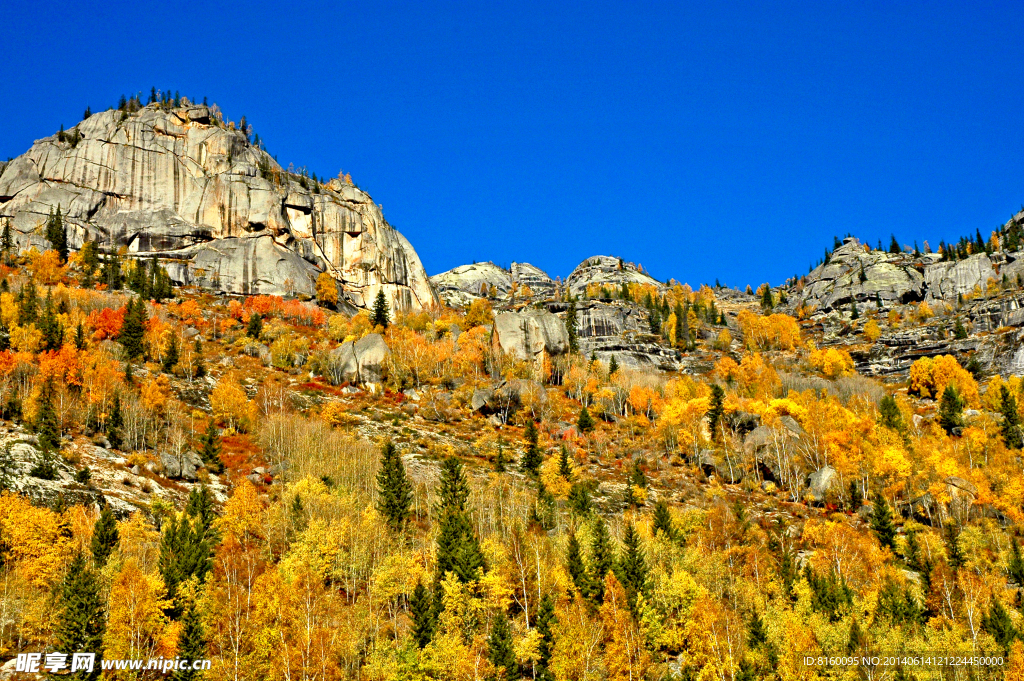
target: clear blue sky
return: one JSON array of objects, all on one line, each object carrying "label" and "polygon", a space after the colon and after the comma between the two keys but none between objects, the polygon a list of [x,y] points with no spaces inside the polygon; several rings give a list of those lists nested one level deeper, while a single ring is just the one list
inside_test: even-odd
[{"label": "clear blue sky", "polygon": [[1024,203],[1024,55],[1019,44],[1024,2],[770,3],[345,3],[7,3],[3,32],[4,76],[0,96],[0,157],[19,155],[37,138],[78,121],[86,104],[97,110],[115,104],[119,95],[158,86],[218,102],[231,120],[245,115],[278,159],[330,177],[343,168],[384,207],[386,217],[412,241],[431,275],[473,260],[528,261],[562,277],[588,255],[611,254],[642,263],[654,276],[692,282],[757,283],[805,273],[837,234],[936,243],[979,228],[986,235]]}]

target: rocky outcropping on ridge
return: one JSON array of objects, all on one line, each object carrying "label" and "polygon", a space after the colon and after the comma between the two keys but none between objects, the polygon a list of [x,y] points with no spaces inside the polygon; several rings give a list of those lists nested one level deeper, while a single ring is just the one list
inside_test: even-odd
[{"label": "rocky outcropping on ridge", "polygon": [[589,284],[606,285],[610,287],[617,287],[624,283],[632,283],[647,284],[662,288],[662,284],[632,263],[623,262],[622,259],[608,256],[593,256],[579,264],[566,279],[566,284],[573,295],[579,296],[585,293]]},{"label": "rocky outcropping on ridge", "polygon": [[471,303],[473,299],[487,296],[492,286],[497,297],[506,297],[510,292],[514,284],[518,284],[519,288],[529,287],[534,296],[545,298],[553,296],[555,292],[555,283],[547,274],[538,268],[527,263],[512,263],[509,271],[491,262],[485,262],[459,266],[448,271],[430,277],[430,281],[436,289],[439,296],[452,306],[463,307]]},{"label": "rocky outcropping on ridge", "polygon": [[409,242],[385,221],[379,206],[364,192],[337,179],[323,185],[282,170],[269,154],[250,143],[244,133],[225,126],[207,106],[167,107],[153,103],[132,114],[111,110],[90,116],[70,132],[37,140],[29,151],[0,168],[0,217],[10,217],[19,248],[46,247],[40,228],[50,211],[60,207],[66,218],[71,246],[78,248],[87,237],[112,250],[125,245],[132,255],[162,257],[177,284],[192,284],[228,292],[252,294],[314,293],[315,277],[324,270],[334,276],[344,297],[357,306],[370,306],[378,291],[383,289],[397,310],[420,309],[438,301],[419,259]]}]

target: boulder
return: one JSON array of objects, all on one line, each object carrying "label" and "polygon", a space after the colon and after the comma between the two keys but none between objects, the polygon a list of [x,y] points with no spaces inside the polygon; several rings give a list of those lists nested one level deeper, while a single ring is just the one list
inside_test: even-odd
[{"label": "boulder", "polygon": [[168,478],[180,478],[182,471],[182,463],[180,459],[166,452],[160,453],[160,461],[164,476]]},{"label": "boulder", "polygon": [[390,351],[381,335],[374,333],[355,341],[346,341],[328,353],[327,378],[335,385],[343,383],[381,383],[383,376],[383,364]]},{"label": "boulder", "polygon": [[567,352],[569,348],[568,335],[563,321],[555,315],[549,312],[535,309],[528,309],[521,312],[505,312],[495,315],[492,333],[492,344],[497,348],[521,361],[531,362],[537,370],[541,370],[545,359],[561,355]]},{"label": "boulder", "polygon": [[827,465],[810,474],[808,482],[808,488],[807,495],[810,500],[815,503],[824,503],[829,492],[838,485],[838,472],[832,467]]},{"label": "boulder", "polygon": [[627,263],[619,258],[608,256],[593,256],[579,264],[566,279],[566,284],[571,293],[578,296],[585,293],[588,285],[593,284],[607,287],[613,294],[617,294],[617,289],[624,283],[632,283],[647,284],[657,287],[662,287],[661,283],[646,273],[638,266],[632,263]]},{"label": "boulder", "polygon": [[470,405],[473,412],[488,413],[495,392],[491,389],[478,389],[473,392]]},{"label": "boulder", "polygon": [[357,306],[370,307],[379,290],[384,292],[394,310],[417,310],[437,305],[438,299],[411,244],[385,220],[380,206],[354,185],[334,180],[323,186],[283,170],[269,153],[251,144],[244,134],[215,120],[207,107],[182,106],[171,109],[155,103],[125,117],[114,109],[92,115],[73,130],[81,139],[75,146],[55,135],[37,140],[28,151],[0,170],[0,217],[9,217],[19,249],[48,246],[37,228],[59,204],[65,217],[71,246],[77,249],[88,237],[113,250],[124,245],[133,257],[160,257],[177,284],[191,284],[239,294],[313,293],[316,276],[325,271],[333,276],[344,299]]}]

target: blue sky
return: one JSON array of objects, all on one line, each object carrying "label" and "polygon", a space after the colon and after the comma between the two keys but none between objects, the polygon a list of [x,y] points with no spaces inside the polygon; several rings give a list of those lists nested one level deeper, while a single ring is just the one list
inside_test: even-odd
[{"label": "blue sky", "polygon": [[0,97],[0,157],[16,156],[41,137],[78,121],[86,104],[97,110],[115,104],[120,95],[158,86],[218,102],[231,120],[245,115],[278,160],[330,177],[343,168],[384,207],[386,218],[412,241],[430,275],[473,260],[528,261],[562,277],[590,254],[613,254],[642,264],[659,279],[746,285],[803,274],[837,235],[937,243],[979,229],[986,235],[1024,204],[1024,63],[1019,42],[1024,2],[1002,3],[607,3],[211,3],[177,6],[160,3],[13,3],[5,9],[2,48],[5,66]]}]

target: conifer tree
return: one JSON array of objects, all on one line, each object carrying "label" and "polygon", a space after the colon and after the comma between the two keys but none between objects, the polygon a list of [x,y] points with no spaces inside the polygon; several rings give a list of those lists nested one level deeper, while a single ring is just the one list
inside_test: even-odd
[{"label": "conifer tree", "polygon": [[164,373],[171,373],[174,366],[179,362],[179,349],[177,337],[176,333],[171,333],[167,342],[162,359],[162,368]]},{"label": "conifer tree", "polygon": [[96,658],[92,672],[79,671],[74,674],[60,677],[70,679],[99,679],[101,672],[101,659],[104,648],[103,639],[105,628],[104,603],[99,580],[88,564],[84,555],[79,550],[74,555],[60,584],[56,586],[59,608],[53,628],[54,650],[70,653],[77,652],[96,652]]},{"label": "conifer tree", "polygon": [[[177,657],[193,661],[207,658],[207,648],[204,630],[200,616],[194,603],[190,603],[185,611],[179,635]],[[174,681],[195,681],[202,678],[202,672],[191,668],[191,665],[183,665],[184,668],[175,671],[170,678]]]},{"label": "conifer tree", "polygon": [[77,325],[74,340],[76,349],[80,351],[85,350],[87,346],[87,342],[83,325],[80,321]]},{"label": "conifer tree", "polygon": [[497,679],[515,679],[517,668],[510,624],[505,612],[501,611],[494,617],[488,639],[488,659],[495,670]]},{"label": "conifer tree", "polygon": [[376,477],[378,495],[377,508],[394,531],[402,528],[409,517],[412,503],[412,485],[407,476],[402,459],[391,439],[387,441],[382,445],[380,469]]},{"label": "conifer tree", "polygon": [[578,338],[576,301],[575,297],[570,297],[565,317],[565,324],[568,338],[569,352],[574,354],[579,352]]},{"label": "conifer tree", "polygon": [[60,428],[53,402],[54,389],[52,379],[48,377],[41,390],[35,427],[40,453],[38,461],[29,473],[33,476],[42,479],[51,480],[56,477],[56,466],[54,462],[55,454],[60,450]]},{"label": "conifer tree", "polygon": [[856,301],[851,301],[851,320],[855,320],[859,318],[859,313],[858,309],[856,305]]},{"label": "conifer tree", "polygon": [[556,517],[556,501],[554,497],[546,487],[542,481],[537,480],[537,493],[532,512],[532,521],[539,525],[543,530],[549,530],[554,529]]},{"label": "conifer tree", "polygon": [[593,586],[592,591],[592,602],[601,603],[604,598],[604,583],[605,577],[613,568],[615,564],[614,552],[607,526],[602,518],[596,517],[590,549],[591,559],[591,571],[590,582]]},{"label": "conifer tree", "polygon": [[586,486],[577,482],[572,485],[569,492],[567,500],[569,508],[572,512],[582,516],[589,514],[591,510],[591,501],[589,492]]},{"label": "conifer tree", "polygon": [[898,405],[893,395],[886,395],[881,401],[879,405],[879,422],[882,426],[901,433],[905,427],[902,418]]},{"label": "conifer tree", "polygon": [[199,486],[192,488],[186,501],[185,514],[197,521],[194,525],[195,531],[203,538],[208,539],[207,543],[211,548],[214,544],[212,534],[213,524],[216,519],[213,496],[209,489],[204,483]]},{"label": "conifer tree", "polygon": [[103,281],[110,290],[121,290],[123,282],[120,253],[113,252],[105,255],[103,261],[101,276]]},{"label": "conifer tree", "polygon": [[1009,561],[1007,570],[1010,578],[1019,586],[1024,586],[1024,562],[1021,555],[1020,546],[1017,538],[1013,537],[1011,544],[1011,556]]},{"label": "conifer tree", "polygon": [[953,568],[958,569],[962,567],[966,564],[966,557],[960,544],[960,528],[954,521],[950,520],[945,524],[943,538],[946,547],[948,564]]},{"label": "conifer tree", "polygon": [[661,334],[661,317],[658,309],[654,308],[649,312],[649,330],[651,334],[657,335]]},{"label": "conifer tree", "polygon": [[263,323],[262,316],[255,312],[251,312],[247,326],[246,335],[258,341],[262,333]]},{"label": "conifer tree", "polygon": [[199,454],[205,465],[210,471],[216,474],[221,474],[224,470],[224,464],[221,455],[222,448],[221,441],[215,420],[211,418],[208,423],[207,428],[201,439],[201,448]]},{"label": "conifer tree", "polygon": [[18,325],[23,326],[36,323],[38,316],[39,304],[37,290],[33,279],[29,279],[20,289],[16,301],[18,304]]},{"label": "conifer tree", "polygon": [[892,513],[890,508],[884,497],[877,493],[873,501],[873,506],[869,522],[870,527],[877,537],[881,545],[894,550],[897,531],[893,519]]},{"label": "conifer tree", "polygon": [[0,233],[0,253],[3,257],[3,262],[6,264],[11,263],[14,246],[13,236],[11,230],[10,220],[9,218],[4,221],[3,233]]},{"label": "conifer tree", "polygon": [[43,346],[45,351],[57,351],[63,346],[63,328],[58,319],[53,303],[52,296],[52,292],[49,292],[43,308],[43,312],[39,320],[39,324],[43,337]]},{"label": "conifer tree", "polygon": [[563,444],[560,449],[559,458],[559,475],[569,482],[572,482],[573,471],[569,457],[569,451],[566,445]]},{"label": "conifer tree", "polygon": [[891,240],[889,252],[892,254],[898,254],[902,252],[902,250],[899,244],[894,235],[892,235]]},{"label": "conifer tree", "polygon": [[430,594],[420,580],[415,588],[410,598],[410,612],[413,620],[412,637],[417,647],[422,649],[429,643],[433,636],[434,622]]},{"label": "conifer tree", "polygon": [[148,319],[145,304],[140,297],[133,297],[128,303],[123,324],[118,339],[122,345],[126,356],[130,361],[142,357],[145,351],[143,343],[146,325]]},{"label": "conifer tree", "polygon": [[660,532],[668,539],[674,539],[675,533],[667,502],[663,499],[656,502],[654,510],[653,523],[653,528],[655,533]]},{"label": "conifer tree", "polygon": [[595,427],[595,423],[588,410],[585,406],[580,409],[577,423],[577,427],[580,433],[587,433],[593,431]]},{"label": "conifer tree", "polygon": [[1022,439],[1021,422],[1017,406],[1017,401],[1006,385],[1002,385],[1000,391],[1000,411],[1003,417],[1000,428],[1003,441],[1007,449],[1021,449],[1024,444],[1024,437]]},{"label": "conifer tree", "polygon": [[104,507],[94,526],[93,536],[91,542],[91,552],[96,563],[100,566],[105,565],[110,555],[119,542],[119,533],[115,517],[109,506]]},{"label": "conifer tree", "polygon": [[51,243],[52,248],[59,254],[61,264],[67,262],[68,252],[68,246],[66,229],[59,204],[55,214],[51,208],[46,224],[45,231],[47,240]]},{"label": "conifer tree", "polygon": [[767,630],[759,613],[755,611],[751,619],[748,631],[748,645],[752,648],[759,648],[768,643],[768,637]]},{"label": "conifer tree", "polygon": [[615,355],[613,354],[610,361],[609,368],[609,378],[613,375],[619,370],[619,366]]},{"label": "conifer tree", "polygon": [[461,463],[455,457],[448,457],[442,462],[437,515],[439,519],[440,528],[437,539],[435,584],[437,592],[434,602],[439,602],[440,583],[447,572],[453,572],[461,582],[475,581],[484,566],[483,555],[473,529],[467,505],[469,494],[469,486]]},{"label": "conifer tree", "polygon": [[210,545],[203,531],[200,519],[194,519],[187,513],[180,516],[173,515],[166,523],[161,538],[159,561],[159,570],[167,589],[167,596],[171,604],[168,614],[176,619],[182,615],[182,604],[176,600],[178,586],[193,576],[202,582],[211,567],[211,556]]},{"label": "conifer tree", "polygon": [[388,303],[385,295],[383,289],[379,290],[375,300],[371,317],[371,321],[374,327],[379,326],[386,329],[391,322],[391,318]]},{"label": "conifer tree", "polygon": [[554,676],[550,669],[550,662],[554,644],[554,630],[558,623],[553,598],[546,592],[541,601],[536,619],[536,626],[540,639],[538,643],[537,676],[537,681],[553,681]]},{"label": "conifer tree", "polygon": [[941,397],[939,411],[939,421],[941,426],[947,434],[952,434],[954,430],[960,428],[963,424],[963,416],[964,402],[954,384],[951,381],[946,387]]},{"label": "conifer tree", "polygon": [[710,406],[707,414],[709,422],[709,428],[712,439],[718,439],[718,427],[724,415],[724,402],[725,394],[723,389],[717,384],[712,384]]},{"label": "conifer tree", "polygon": [[524,435],[527,444],[527,448],[520,462],[520,467],[523,472],[533,476],[537,475],[540,466],[542,462],[542,453],[538,444],[539,438],[539,434],[533,419],[529,418],[526,425]]},{"label": "conifer tree", "polygon": [[574,532],[569,535],[567,550],[566,568],[578,593],[584,598],[589,598],[591,594],[592,585],[583,559],[580,544]]},{"label": "conifer tree", "polygon": [[1011,644],[1020,634],[998,596],[993,596],[988,613],[982,617],[982,628],[991,635],[1004,655],[1008,655]]},{"label": "conifer tree", "polygon": [[79,251],[79,257],[78,261],[83,276],[81,284],[83,288],[91,288],[94,276],[99,264],[97,245],[95,241],[86,239]]},{"label": "conifer tree", "polygon": [[623,540],[623,554],[617,571],[621,576],[620,581],[626,591],[629,603],[635,614],[636,600],[638,594],[648,595],[649,591],[649,571],[640,538],[633,523],[628,522]]},{"label": "conifer tree", "polygon": [[763,289],[761,302],[761,306],[764,313],[767,313],[772,311],[775,305],[770,286],[766,284]]}]

